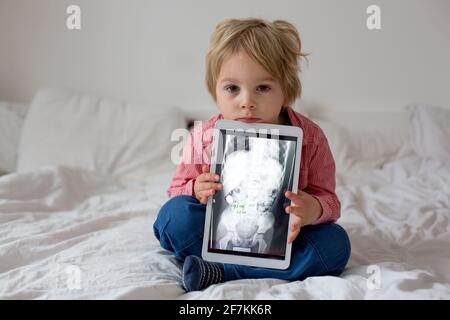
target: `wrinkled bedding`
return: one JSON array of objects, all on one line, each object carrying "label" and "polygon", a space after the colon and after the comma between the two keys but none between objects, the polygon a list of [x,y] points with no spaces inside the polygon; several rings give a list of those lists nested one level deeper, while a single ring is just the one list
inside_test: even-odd
[{"label": "wrinkled bedding", "polygon": [[181,286],[181,266],[169,253],[160,247],[152,232],[152,225],[159,208],[167,199],[166,191],[174,170],[167,170],[146,180],[130,183],[124,183],[107,176],[77,168],[58,166],[45,167],[34,171],[10,174],[0,177],[0,299],[450,299],[450,163],[431,159],[408,157],[386,164],[381,169],[347,173],[338,175],[337,192],[342,204],[342,216],[339,222],[348,231],[352,244],[352,254],[345,272],[339,277],[312,277],[303,281],[289,282],[274,279],[240,280],[212,286],[200,292],[185,293]]}]

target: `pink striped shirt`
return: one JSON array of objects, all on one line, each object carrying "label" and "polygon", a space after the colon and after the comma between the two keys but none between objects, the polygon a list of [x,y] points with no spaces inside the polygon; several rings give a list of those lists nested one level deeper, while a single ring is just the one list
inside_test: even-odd
[{"label": "pink striped shirt", "polygon": [[[296,112],[291,107],[286,108],[291,125],[301,127],[303,131],[302,153],[299,177],[299,189],[315,197],[320,203],[322,207],[322,215],[314,224],[330,222],[335,222],[340,216],[340,202],[335,192],[335,163],[326,137],[321,128],[309,119],[302,115]],[[213,129],[217,121],[224,117],[220,114],[202,123],[201,130],[194,129],[190,131],[187,143],[184,148],[181,162],[177,167],[168,191],[169,198],[179,195],[187,195],[194,196],[194,184],[196,177],[202,173],[202,164],[210,164],[211,151],[213,139]],[[202,141],[195,145],[192,141]]]}]

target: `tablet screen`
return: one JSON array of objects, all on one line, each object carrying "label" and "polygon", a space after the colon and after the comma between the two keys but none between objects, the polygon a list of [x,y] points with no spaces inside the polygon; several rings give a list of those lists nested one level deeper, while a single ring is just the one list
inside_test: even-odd
[{"label": "tablet screen", "polygon": [[284,260],[286,253],[286,242],[289,224],[289,215],[285,213],[285,208],[290,202],[284,195],[286,190],[292,190],[297,141],[296,137],[225,129],[220,129],[215,168],[215,172],[220,175],[220,181],[224,187],[213,196],[208,247],[208,252],[244,256]]}]

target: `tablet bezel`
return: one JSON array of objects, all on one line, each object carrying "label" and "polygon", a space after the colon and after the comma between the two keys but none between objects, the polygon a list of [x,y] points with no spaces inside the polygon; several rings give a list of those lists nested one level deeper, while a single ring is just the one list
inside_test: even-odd
[{"label": "tablet bezel", "polygon": [[[213,145],[211,153],[211,159],[210,172],[215,174],[218,152],[218,147],[220,130],[224,129],[228,131],[234,131],[255,133],[255,130],[265,130],[270,134],[272,130],[277,130],[277,135],[282,136],[296,137],[296,146],[293,176],[292,192],[297,193],[298,185],[298,181],[301,159],[301,153],[303,137],[303,130],[299,127],[281,125],[254,123],[246,123],[230,120],[220,120],[215,124]],[[286,252],[284,259],[280,259],[263,257],[253,257],[241,255],[212,252],[208,251],[209,242],[209,238],[211,230],[212,203],[213,197],[210,196],[207,203],[204,229],[204,233],[202,249],[202,258],[208,261],[268,268],[279,269],[287,269],[290,265],[292,245],[287,242],[288,238],[288,234],[286,234]],[[291,224],[293,215],[289,215],[289,227]],[[219,181],[222,182],[222,176]]]}]

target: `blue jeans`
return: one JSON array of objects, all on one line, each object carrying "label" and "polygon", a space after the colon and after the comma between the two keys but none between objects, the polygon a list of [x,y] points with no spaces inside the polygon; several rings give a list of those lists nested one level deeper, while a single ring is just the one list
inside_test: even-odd
[{"label": "blue jeans", "polygon": [[[290,268],[283,270],[228,264],[224,264],[224,277],[225,281],[248,278],[272,278],[295,281],[304,279],[311,276],[333,275],[338,276],[343,272],[350,256],[350,242],[346,232],[342,227],[336,224],[322,224],[318,225],[310,225],[302,227],[298,237],[293,241]],[[181,195],[172,198],[161,208],[153,227],[154,234],[163,248],[173,252],[175,257],[183,262],[188,255],[194,255],[201,257],[206,206],[193,197]]]}]

